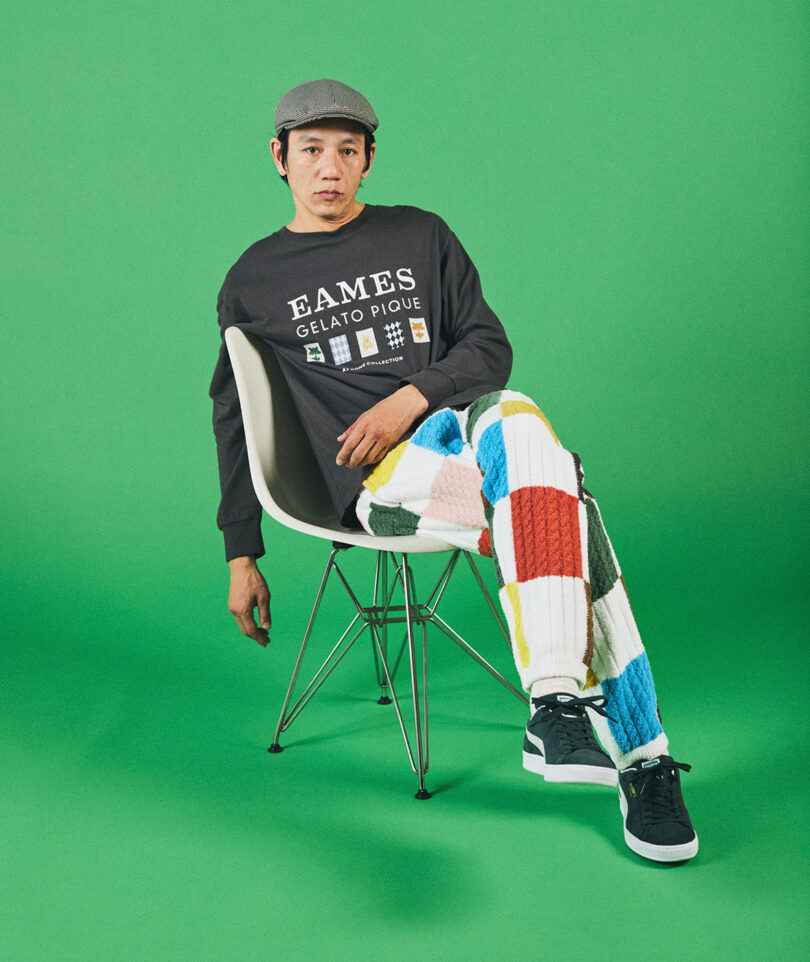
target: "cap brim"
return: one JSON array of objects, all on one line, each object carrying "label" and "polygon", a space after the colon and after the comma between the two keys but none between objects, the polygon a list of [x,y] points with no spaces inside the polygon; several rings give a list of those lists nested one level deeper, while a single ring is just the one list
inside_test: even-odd
[{"label": "cap brim", "polygon": [[278,134],[283,130],[290,130],[305,126],[323,119],[344,119],[357,124],[369,132],[373,134],[375,129],[363,121],[356,117],[351,117],[341,111],[319,113],[304,120],[286,123],[276,128]]}]

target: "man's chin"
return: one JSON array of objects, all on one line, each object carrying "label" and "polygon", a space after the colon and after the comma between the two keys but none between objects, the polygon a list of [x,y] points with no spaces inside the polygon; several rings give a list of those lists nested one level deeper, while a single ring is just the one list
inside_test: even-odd
[{"label": "man's chin", "polygon": [[318,216],[328,221],[337,220],[344,220],[351,211],[351,204],[343,204],[339,208],[333,205],[319,205],[318,212]]}]

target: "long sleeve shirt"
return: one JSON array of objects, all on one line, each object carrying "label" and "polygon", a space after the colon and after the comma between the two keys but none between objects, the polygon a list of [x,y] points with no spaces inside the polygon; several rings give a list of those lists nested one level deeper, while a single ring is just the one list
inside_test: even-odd
[{"label": "long sleeve shirt", "polygon": [[[507,384],[513,354],[502,325],[484,299],[477,270],[454,233],[438,215],[415,207],[366,204],[358,216],[334,231],[299,233],[283,228],[250,246],[227,273],[218,297],[217,309],[221,333],[235,325],[269,343],[288,385],[337,512],[345,524],[357,524],[352,508],[369,468],[338,466],[334,460],[342,445],[336,439],[362,413],[407,383],[415,385],[430,404],[422,419],[441,407],[458,407]],[[225,538],[226,558],[265,553],[260,530],[261,508],[251,482],[239,400],[224,339],[210,387],[222,495],[216,520]]]}]

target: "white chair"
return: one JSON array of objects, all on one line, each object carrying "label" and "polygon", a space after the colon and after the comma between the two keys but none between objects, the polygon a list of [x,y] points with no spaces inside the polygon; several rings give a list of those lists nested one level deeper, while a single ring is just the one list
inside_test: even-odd
[{"label": "white chair", "polygon": [[[457,548],[437,538],[421,536],[379,537],[367,534],[362,528],[347,528],[338,519],[287,386],[271,348],[260,339],[231,326],[224,335],[236,381],[243,418],[252,481],[260,503],[272,518],[293,530],[332,542],[332,548],[322,577],[269,751],[275,753],[282,751],[279,739],[364,631],[370,631],[381,704],[394,704],[410,763],[420,782],[415,798],[430,798],[424,782],[429,761],[427,695],[427,624],[431,622],[527,705],[529,700],[442,619],[436,611],[459,558],[463,553],[508,645],[508,630],[469,552]],[[288,710],[324,590],[332,570],[338,575],[357,612],[292,708]],[[337,563],[337,554],[354,546],[376,551],[371,605],[362,605]],[[452,553],[426,601],[418,602],[409,555],[439,552]],[[406,646],[409,656],[416,754],[415,758],[394,687],[394,677]],[[405,623],[405,634],[393,666],[389,664],[387,626]],[[421,626],[422,695],[420,699],[414,627]],[[402,591],[402,604],[392,604],[397,586]],[[389,557],[395,570],[389,582]]]}]

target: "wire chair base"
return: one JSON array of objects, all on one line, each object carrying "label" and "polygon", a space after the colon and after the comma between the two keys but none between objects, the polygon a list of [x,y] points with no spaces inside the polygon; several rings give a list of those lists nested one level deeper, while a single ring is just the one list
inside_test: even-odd
[{"label": "wire chair base", "polygon": [[[337,553],[350,547],[334,541],[320,584],[286,694],[269,752],[274,754],[283,751],[279,736],[286,731],[363,633],[370,631],[376,678],[381,692],[378,705],[394,704],[410,764],[419,781],[416,799],[430,799],[431,793],[425,788],[425,777],[429,764],[427,675],[427,624],[433,624],[527,706],[529,700],[435,612],[461,556],[465,557],[511,652],[508,630],[469,552],[455,548],[425,602],[418,602],[413,572],[407,553],[402,553],[398,560],[393,552],[378,551],[375,568],[372,604],[365,606],[361,604],[336,560]],[[290,706],[304,657],[327,584],[334,570],[356,609],[356,614],[294,704]],[[410,675],[413,744],[410,739],[394,684],[397,673],[406,650]],[[405,626],[404,636],[392,664],[388,643],[388,628],[397,624]],[[392,604],[398,585],[401,590],[402,604]],[[393,574],[389,581],[389,559],[393,566]]]}]

